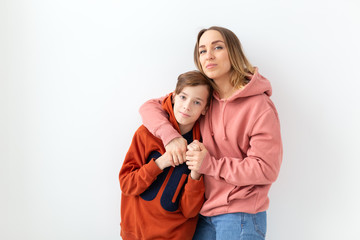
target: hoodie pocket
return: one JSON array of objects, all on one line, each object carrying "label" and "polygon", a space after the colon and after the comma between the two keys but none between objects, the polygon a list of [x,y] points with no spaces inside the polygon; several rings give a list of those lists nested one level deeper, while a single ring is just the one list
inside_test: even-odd
[{"label": "hoodie pocket", "polygon": [[247,186],[243,186],[239,187],[240,186],[235,186],[232,190],[228,195],[228,202],[229,202],[236,199],[246,199],[254,196],[256,193],[255,189],[256,189],[255,185],[251,185]]},{"label": "hoodie pocket", "polygon": [[224,181],[216,180],[215,178],[208,176],[210,177],[204,178],[204,182],[205,186],[209,189],[211,189],[211,191],[205,191],[206,202],[211,206],[208,207],[215,207],[228,205],[229,201],[229,197],[236,187],[235,186]]}]

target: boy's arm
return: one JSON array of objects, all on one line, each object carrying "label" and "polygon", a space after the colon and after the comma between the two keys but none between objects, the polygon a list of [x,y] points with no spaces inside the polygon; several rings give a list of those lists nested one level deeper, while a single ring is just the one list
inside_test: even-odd
[{"label": "boy's arm", "polygon": [[203,204],[204,200],[204,195],[205,189],[203,180],[203,176],[201,176],[199,180],[195,180],[191,178],[190,173],[188,177],[188,181],[185,185],[182,196],[181,195],[180,205],[180,209],[185,217],[188,218],[192,218],[198,215],[199,212]]},{"label": "boy's arm", "polygon": [[131,145],[127,153],[125,158],[121,169],[119,175],[119,180],[122,193],[126,195],[139,195],[145,191],[154,181],[157,177],[162,171],[157,165],[153,158],[146,164],[147,155],[147,150],[145,144],[147,143],[147,135],[139,128],[135,134],[132,141]]}]

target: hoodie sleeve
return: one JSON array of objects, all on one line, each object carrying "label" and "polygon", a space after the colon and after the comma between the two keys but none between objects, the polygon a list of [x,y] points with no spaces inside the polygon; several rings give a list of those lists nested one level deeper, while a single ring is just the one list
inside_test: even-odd
[{"label": "hoodie sleeve", "polygon": [[279,120],[277,115],[276,110],[270,108],[258,117],[258,118],[254,123],[249,138],[249,147],[247,151],[247,155],[244,159],[227,157],[225,156],[219,159],[216,159],[208,153],[200,168],[200,173],[210,175],[217,179],[222,179],[229,183],[238,186],[272,184],[277,178],[282,160],[282,145]]},{"label": "hoodie sleeve", "polygon": [[195,180],[191,178],[190,173],[188,177],[188,181],[185,185],[180,204],[180,208],[185,218],[191,218],[197,216],[203,204],[204,200],[204,195],[205,189],[203,179],[203,175],[199,180]]},{"label": "hoodie sleeve", "polygon": [[153,140],[149,138],[147,133],[139,128],[135,134],[132,141],[131,145],[127,153],[125,158],[121,169],[119,175],[119,180],[122,193],[126,195],[139,195],[145,191],[153,182],[162,171],[156,164],[153,158],[146,164],[147,155],[145,143],[148,143]]},{"label": "hoodie sleeve", "polygon": [[139,110],[144,126],[155,136],[159,138],[163,141],[164,147],[172,140],[177,137],[181,137],[180,133],[175,129],[174,129],[173,125],[169,122],[167,114],[163,109],[161,104],[165,97],[149,100],[142,105]]}]

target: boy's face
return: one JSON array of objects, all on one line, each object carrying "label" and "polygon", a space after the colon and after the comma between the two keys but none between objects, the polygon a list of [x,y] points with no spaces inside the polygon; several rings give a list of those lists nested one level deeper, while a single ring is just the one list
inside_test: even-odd
[{"label": "boy's face", "polygon": [[178,94],[174,95],[174,106],[173,108],[175,117],[178,123],[180,128],[181,134],[185,134],[192,129],[194,124],[201,114],[205,115],[207,102],[209,92],[208,91],[208,87],[204,85],[199,85],[197,86],[190,86],[184,87],[182,91]]}]

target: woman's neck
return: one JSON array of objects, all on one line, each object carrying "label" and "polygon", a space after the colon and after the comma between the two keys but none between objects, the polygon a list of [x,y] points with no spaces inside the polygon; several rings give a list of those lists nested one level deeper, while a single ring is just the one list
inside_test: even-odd
[{"label": "woman's neck", "polygon": [[218,81],[214,80],[218,88],[218,92],[220,99],[226,99],[230,97],[234,94],[237,89],[233,86],[232,85],[229,80],[225,81]]},{"label": "woman's neck", "polygon": [[233,95],[236,91],[245,87],[246,85],[246,83],[243,85],[236,87],[233,86],[230,82],[230,80],[218,81],[214,80],[214,81],[218,88],[218,92],[220,99],[227,99]]}]

